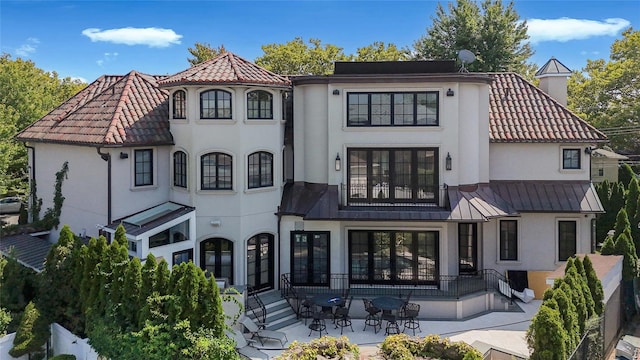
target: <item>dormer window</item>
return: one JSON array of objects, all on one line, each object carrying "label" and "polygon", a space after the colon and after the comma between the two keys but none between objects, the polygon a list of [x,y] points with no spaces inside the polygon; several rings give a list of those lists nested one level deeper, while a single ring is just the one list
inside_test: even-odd
[{"label": "dormer window", "polygon": [[186,119],[186,92],[183,90],[177,90],[173,95],[173,119]]},{"label": "dormer window", "polygon": [[209,90],[200,94],[200,118],[205,119],[232,119],[231,93],[223,90]]},{"label": "dormer window", "polygon": [[255,91],[252,91],[247,94],[247,115],[248,119],[273,119],[273,95],[266,91],[259,90]]}]

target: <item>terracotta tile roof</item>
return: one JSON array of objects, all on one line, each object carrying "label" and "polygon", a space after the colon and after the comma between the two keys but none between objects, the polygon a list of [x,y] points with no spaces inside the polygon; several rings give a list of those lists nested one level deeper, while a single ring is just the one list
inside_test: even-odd
[{"label": "terracotta tile roof", "polygon": [[168,93],[157,86],[158,77],[133,71],[123,76],[102,76],[70,99],[18,134],[17,139],[23,141],[54,142],[83,145],[152,145],[173,144],[173,139],[169,129],[168,100]]},{"label": "terracotta tile roof", "polygon": [[227,52],[213,59],[204,62],[171,76],[159,81],[160,86],[169,86],[189,84],[241,84],[266,85],[287,87],[291,86],[288,78],[271,72],[261,67],[230,52]]},{"label": "terracotta tile roof", "polygon": [[606,136],[601,132],[581,119],[541,90],[517,74],[513,73],[489,73],[495,78],[490,87],[490,106],[489,110],[490,132],[490,142],[521,142],[536,143],[559,142],[607,142]]}]

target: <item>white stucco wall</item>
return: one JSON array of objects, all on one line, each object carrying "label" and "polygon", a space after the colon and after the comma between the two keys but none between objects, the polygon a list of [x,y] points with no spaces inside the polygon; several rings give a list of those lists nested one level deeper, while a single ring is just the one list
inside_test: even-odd
[{"label": "white stucco wall", "polygon": [[[453,82],[352,84],[335,82],[331,84],[317,84],[296,86],[294,92],[295,180],[320,183],[339,184],[347,182],[347,149],[359,147],[434,147],[439,149],[439,164],[440,184],[456,185],[485,182],[489,180],[488,109],[488,84],[465,83],[461,85]],[[347,96],[349,92],[381,92],[386,91],[439,91],[439,126],[427,126],[347,127]],[[445,171],[445,159],[448,152],[452,158],[452,171]],[[336,171],[334,161],[338,153],[342,161],[342,171]],[[456,94],[451,97],[444,95],[449,88]]]},{"label": "white stucco wall", "polygon": [[[247,240],[260,233],[269,233],[277,239],[277,218],[275,214],[280,203],[283,183],[282,170],[283,163],[282,154],[284,139],[284,125],[281,90],[259,87],[235,86],[231,87],[195,87],[181,88],[187,91],[187,114],[186,119],[171,120],[171,129],[176,145],[167,156],[170,163],[168,174],[170,193],[169,198],[175,202],[196,207],[196,218],[194,252],[194,261],[200,265],[200,242],[215,237],[227,239],[234,243],[234,284],[241,285],[246,283]],[[200,190],[201,169],[200,164],[201,156],[211,152],[220,152],[232,155],[233,190]],[[221,89],[232,93],[232,120],[200,119],[200,92],[212,89]],[[248,189],[248,155],[258,151],[265,151],[273,154],[273,186],[254,189]],[[273,119],[246,119],[246,101],[247,93],[255,90],[265,90],[273,95]],[[180,150],[187,154],[187,189],[172,186],[173,162],[173,152]]]},{"label": "white stucco wall", "polygon": [[500,272],[509,270],[552,271],[565,262],[558,261],[558,221],[576,221],[577,238],[576,253],[591,253],[591,220],[594,215],[551,213],[527,213],[515,218],[506,218],[502,220],[516,220],[518,224],[518,261],[499,261],[499,219],[482,224],[483,247],[482,258],[484,268],[495,269]]},{"label": "white stucco wall", "polygon": [[[522,143],[491,143],[489,147],[490,175],[491,180],[589,180],[590,172],[590,156],[583,151],[589,145],[581,144],[536,143],[532,144]],[[581,149],[581,170],[562,170],[562,152],[563,148]]]}]

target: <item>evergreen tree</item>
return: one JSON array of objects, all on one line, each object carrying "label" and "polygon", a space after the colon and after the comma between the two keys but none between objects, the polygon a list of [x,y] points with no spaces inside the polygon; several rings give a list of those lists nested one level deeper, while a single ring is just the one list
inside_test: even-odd
[{"label": "evergreen tree", "polygon": [[[190,262],[184,262],[179,265],[172,268],[171,280],[172,284],[172,294],[176,305],[170,315],[170,321],[176,323],[182,320],[189,320],[192,325],[196,324],[200,315],[197,311],[198,303],[198,297],[200,282],[195,265]],[[174,280],[174,273],[176,275]]]},{"label": "evergreen tree", "polygon": [[616,238],[621,234],[626,232],[629,237],[630,235],[630,224],[625,207],[621,208],[617,214],[616,218],[615,229],[615,234]]},{"label": "evergreen tree", "polygon": [[[532,352],[530,356],[530,360],[565,360],[567,352],[566,346],[568,339],[567,331],[564,328],[562,320],[555,301],[551,300],[543,303],[536,314],[531,321],[531,324],[527,332],[527,339],[528,345]],[[555,303],[555,309],[552,304]]]},{"label": "evergreen tree", "polygon": [[627,191],[627,195],[625,201],[625,208],[629,219],[635,219],[638,203],[638,199],[640,196],[640,186],[637,178],[633,177],[628,184]]},{"label": "evergreen tree", "polygon": [[156,268],[155,277],[155,286],[154,291],[161,295],[165,295],[169,294],[169,285],[170,273],[168,269],[168,264],[163,258],[158,264]]},{"label": "evergreen tree", "polygon": [[[590,312],[593,312],[593,304],[590,310],[587,305],[587,300],[584,293],[576,271],[574,266],[568,270],[568,271],[563,280],[568,286],[572,295],[572,299],[576,306],[576,312],[578,316],[578,323],[580,331],[580,335],[584,334],[585,323],[589,316]],[[563,290],[567,291],[566,289]]]},{"label": "evergreen tree", "polygon": [[601,249],[601,254],[604,255],[611,255],[615,254],[615,243],[613,235],[607,235]]},{"label": "evergreen tree", "polygon": [[553,291],[552,297],[558,305],[558,310],[563,322],[564,328],[567,333],[567,358],[576,347],[580,341],[580,330],[577,315],[577,311],[575,306],[561,288],[558,288]]},{"label": "evergreen tree", "polygon": [[225,327],[225,314],[222,308],[222,302],[218,288],[214,277],[206,278],[204,272],[200,270],[199,275],[201,285],[198,303],[199,308],[198,312],[202,315],[200,321],[200,326],[211,329],[212,333],[219,337],[223,336],[223,331]]},{"label": "evergreen tree", "polygon": [[140,293],[140,297],[142,302],[144,303],[147,297],[151,295],[156,286],[155,274],[157,266],[156,257],[149,253],[142,268],[141,273],[142,283]]},{"label": "evergreen tree", "polygon": [[74,252],[74,248],[78,248],[80,244],[67,224],[61,229],[58,242],[52,246],[46,258],[44,270],[39,275],[39,286],[38,307],[43,309],[42,316],[49,322],[55,322],[59,323],[66,328],[72,331],[79,332],[76,328],[77,324],[71,325],[75,322],[74,317],[82,312],[79,304],[77,300],[80,295],[79,284],[74,281],[76,277],[75,270],[76,272],[74,255],[78,255],[78,251]]},{"label": "evergreen tree", "polygon": [[141,272],[141,264],[139,259],[134,257],[128,263],[124,279],[124,292],[125,296],[122,298],[121,315],[124,321],[123,327],[128,331],[138,331],[138,313],[143,306],[146,299],[141,299],[141,288],[143,282]]},{"label": "evergreen tree", "polygon": [[609,213],[611,213],[612,221],[610,229],[613,229],[615,224],[615,218],[618,213],[625,205],[625,194],[626,192],[624,184],[621,182],[616,182],[612,188],[610,200],[610,208],[605,210]]},{"label": "evergreen tree", "polygon": [[635,173],[629,164],[624,163],[619,167],[618,172],[618,181],[622,184],[627,185],[629,184],[631,180],[635,178]]},{"label": "evergreen tree", "polygon": [[595,187],[598,194],[600,200],[605,211],[605,213],[597,215],[596,222],[596,238],[598,242],[604,242],[609,230],[613,229],[613,215],[611,211],[611,200],[612,188],[614,185],[617,186],[617,183],[611,184],[606,179]]},{"label": "evergreen tree", "polygon": [[227,52],[223,44],[216,48],[212,47],[209,43],[202,43],[196,42],[193,48],[188,48],[189,53],[194,56],[191,58],[187,58],[188,62],[193,66],[212,59]]},{"label": "evergreen tree", "polygon": [[637,275],[637,266],[638,258],[636,254],[636,250],[634,244],[630,240],[627,234],[624,232],[618,236],[615,243],[615,254],[624,256],[623,262],[623,266],[622,275],[624,281],[633,280]]},{"label": "evergreen tree", "polygon": [[128,241],[126,237],[126,231],[123,225],[121,223],[116,229],[115,233],[114,234],[114,241],[118,243],[126,248],[128,248]]},{"label": "evergreen tree", "polygon": [[597,315],[602,315],[604,310],[604,294],[602,284],[598,278],[591,261],[588,255],[586,255],[583,261],[583,263],[587,279],[587,282],[594,301],[594,309]]},{"label": "evergreen tree", "polygon": [[84,264],[84,273],[85,275],[81,283],[81,295],[83,299],[83,311],[87,314],[91,313],[98,305],[99,299],[99,295],[101,291],[102,276],[100,272],[100,263],[107,249],[107,242],[105,236],[101,236],[97,239],[91,238],[87,247]]},{"label": "evergreen tree", "polygon": [[43,351],[43,347],[50,335],[49,328],[49,324],[40,313],[36,306],[33,302],[29,302],[26,307],[22,317],[13,342],[13,346],[8,353],[13,357],[17,358],[24,355]]}]

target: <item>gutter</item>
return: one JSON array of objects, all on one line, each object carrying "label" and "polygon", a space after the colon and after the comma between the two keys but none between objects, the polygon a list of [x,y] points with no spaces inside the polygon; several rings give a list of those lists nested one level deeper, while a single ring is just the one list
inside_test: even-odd
[{"label": "gutter", "polygon": [[102,160],[107,161],[107,182],[108,180],[107,189],[107,224],[110,224],[112,220],[112,175],[111,158],[110,153],[102,153],[100,147],[97,147],[96,149]]}]

